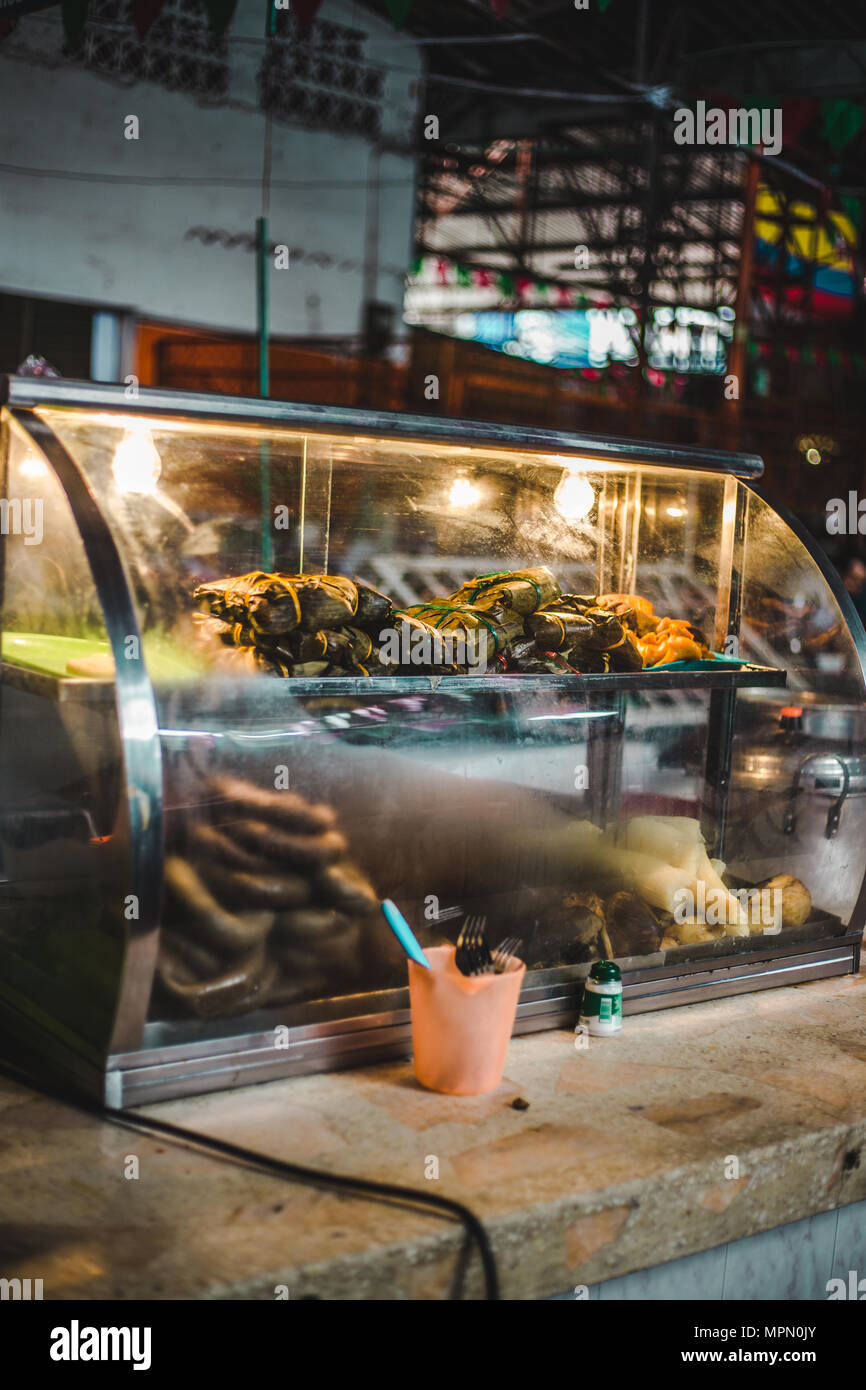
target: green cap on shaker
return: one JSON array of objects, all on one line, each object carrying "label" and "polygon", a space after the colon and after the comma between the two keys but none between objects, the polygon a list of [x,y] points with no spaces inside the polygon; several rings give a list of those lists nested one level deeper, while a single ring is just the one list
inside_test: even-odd
[{"label": "green cap on shaker", "polygon": [[618,982],[622,979],[620,969],[615,962],[606,960],[599,960],[594,962],[590,970],[590,979],[600,983],[606,983]]}]

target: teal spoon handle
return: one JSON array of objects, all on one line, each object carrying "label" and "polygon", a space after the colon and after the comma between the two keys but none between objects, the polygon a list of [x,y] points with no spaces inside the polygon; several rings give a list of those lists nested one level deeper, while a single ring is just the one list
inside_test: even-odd
[{"label": "teal spoon handle", "polygon": [[392,900],[386,899],[381,904],[382,910],[386,920],[403,948],[409,957],[421,965],[428,969],[432,968],[406,919]]}]

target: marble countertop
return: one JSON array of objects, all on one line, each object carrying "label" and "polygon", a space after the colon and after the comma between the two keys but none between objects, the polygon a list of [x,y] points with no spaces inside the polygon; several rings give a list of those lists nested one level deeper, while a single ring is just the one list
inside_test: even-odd
[{"label": "marble countertop", "polygon": [[[465,1203],[482,1218],[492,1238],[504,1299],[535,1298],[598,1282],[866,1198],[866,973],[627,1018],[620,1037],[595,1039],[578,1051],[573,1033],[558,1029],[513,1040],[500,1089],[485,1097],[448,1098],[418,1087],[408,1060],[323,1076],[310,1076],[152,1106],[148,1113],[293,1161],[434,1191]],[[154,1138],[145,1138],[0,1078],[0,1276],[42,1278],[45,1298],[274,1298],[282,1285],[291,1299],[438,1298],[453,1294],[462,1269],[463,1228],[447,1218],[287,1182]],[[474,1256],[463,1273],[462,1293],[471,1298],[481,1290],[479,1263]]]}]

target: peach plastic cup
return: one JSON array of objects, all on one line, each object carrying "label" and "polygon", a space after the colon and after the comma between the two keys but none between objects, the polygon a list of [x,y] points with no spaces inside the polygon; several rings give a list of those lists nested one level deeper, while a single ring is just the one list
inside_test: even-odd
[{"label": "peach plastic cup", "polygon": [[415,1077],[427,1089],[451,1095],[476,1095],[494,1091],[502,1079],[508,1043],[510,1039],[526,966],[514,959],[504,973],[465,977],[456,967],[454,946],[424,948],[432,969],[428,970],[410,959],[408,963]]}]

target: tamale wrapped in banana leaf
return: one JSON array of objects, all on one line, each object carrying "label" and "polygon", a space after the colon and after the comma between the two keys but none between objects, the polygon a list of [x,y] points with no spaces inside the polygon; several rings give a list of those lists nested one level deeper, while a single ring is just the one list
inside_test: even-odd
[{"label": "tamale wrapped in banana leaf", "polygon": [[594,626],[589,617],[584,614],[563,610],[546,609],[529,615],[526,619],[526,626],[535,638],[539,648],[555,651],[563,651],[570,650],[578,646],[590,645],[589,640],[594,634]]},{"label": "tamale wrapped in banana leaf", "polygon": [[480,613],[471,609],[470,605],[457,605],[448,600],[433,600],[427,603],[413,606],[405,610],[408,615],[423,622],[445,638],[445,651],[450,655],[452,663],[461,668],[466,666],[471,654],[472,664],[477,664],[479,654],[485,663],[496,654],[496,636],[491,623],[485,627],[480,620]]},{"label": "tamale wrapped in banana leaf", "polygon": [[611,668],[609,652],[601,650],[595,650],[589,647],[584,647],[568,652],[569,665],[582,674],[596,674],[607,673]]},{"label": "tamale wrapped in banana leaf", "polygon": [[389,661],[381,657],[379,648],[374,646],[370,656],[362,663],[365,672],[358,672],[374,676],[393,675],[397,674],[398,668],[398,663]]},{"label": "tamale wrapped in banana leaf", "polygon": [[300,660],[300,649],[304,635],[299,630],[284,634],[255,634],[257,649],[271,659],[290,665]]},{"label": "tamale wrapped in banana leaf", "polygon": [[603,604],[597,602],[591,606],[602,608],[615,614],[623,625],[636,632],[638,631],[637,611],[623,599],[616,602],[609,601]]},{"label": "tamale wrapped in banana leaf", "polygon": [[348,639],[351,659],[356,662],[365,662],[373,653],[373,641],[370,634],[353,625],[342,629],[343,634]]},{"label": "tamale wrapped in banana leaf", "polygon": [[213,615],[229,622],[251,625],[255,631],[270,633],[288,632],[297,627],[301,617],[301,610],[292,576],[255,571],[246,575],[215,581],[199,586],[194,592],[195,600]]},{"label": "tamale wrapped in banana leaf", "polygon": [[325,674],[368,674],[358,668],[359,663],[367,660],[372,654],[372,641],[369,635],[354,629],[328,629],[301,635],[297,659],[299,663],[326,662],[329,669]]},{"label": "tamale wrapped in banana leaf", "polygon": [[353,621],[356,628],[379,632],[379,628],[389,623],[393,613],[393,605],[389,598],[371,586],[355,579],[358,596],[357,608]]},{"label": "tamale wrapped in banana leaf", "polygon": [[250,624],[243,622],[238,622],[230,626],[229,636],[223,636],[223,641],[239,647],[250,647],[259,645],[259,637]]},{"label": "tamale wrapped in banana leaf", "polygon": [[194,591],[194,598],[201,610],[230,624],[248,618],[247,598],[256,582],[267,577],[263,572],[252,572],[251,574],[210,581],[197,587]]},{"label": "tamale wrapped in banana leaf", "polygon": [[642,655],[638,646],[635,634],[627,628],[621,641],[606,649],[610,664],[610,669],[614,671],[634,671],[643,669],[644,664]]},{"label": "tamale wrapped in banana leaf", "polygon": [[496,656],[506,653],[510,642],[524,633],[522,614],[496,603],[485,608],[443,600],[415,606],[405,610],[411,615],[424,621],[463,646],[467,659],[463,663],[458,656],[456,662],[472,667],[477,666],[479,652],[486,662],[492,662]]},{"label": "tamale wrapped in banana leaf", "polygon": [[316,632],[323,629],[336,628],[352,623],[356,615],[359,601],[358,588],[352,580],[340,576],[318,575],[299,575],[292,578],[300,606],[300,625],[306,632]]},{"label": "tamale wrapped in banana leaf", "polygon": [[292,583],[287,580],[281,580],[276,576],[270,576],[270,583],[260,585],[259,590],[248,599],[249,622],[257,633],[274,634],[282,634],[294,630],[299,624],[300,607],[297,594]]},{"label": "tamale wrapped in banana leaf", "polygon": [[253,572],[200,585],[194,597],[206,612],[193,615],[197,633],[227,649],[235,667],[280,677],[301,677],[477,673],[481,671],[568,672],[633,671],[644,665],[634,632],[633,607],[601,601],[595,595],[563,594],[551,571],[541,566],[478,576],[449,598],[434,599],[396,611],[388,597],[364,582],[331,575]]},{"label": "tamale wrapped in banana leaf", "polygon": [[304,634],[299,645],[299,658],[301,662],[320,660],[325,660],[332,664],[341,665],[351,658],[352,652],[351,639],[342,632],[335,630],[322,630],[311,633]]},{"label": "tamale wrapped in banana leaf", "polygon": [[[560,599],[536,613],[526,616],[526,627],[534,636],[539,647],[568,653],[569,661],[585,670],[598,670],[598,665],[591,660],[588,653],[605,652],[624,643],[626,630],[617,614],[600,606],[584,606],[580,595],[566,595],[567,608]],[[619,655],[623,665],[616,669],[639,669],[633,664],[635,651],[630,644]]]},{"label": "tamale wrapped in banana leaf", "polygon": [[587,610],[598,606],[597,596],[570,594],[561,594],[550,606],[559,611],[585,612]]},{"label": "tamale wrapped in banana leaf", "polygon": [[543,566],[521,570],[500,572],[478,576],[464,584],[451,598],[451,602],[464,603],[485,608],[492,604],[499,604],[520,614],[529,614],[558,597],[561,589],[552,572]]},{"label": "tamale wrapped in banana leaf", "polygon": [[622,641],[625,630],[622,623],[616,614],[604,609],[596,607],[586,610],[585,615],[590,621],[592,625],[592,633],[587,639],[587,645],[599,649],[608,649],[612,646]]},{"label": "tamale wrapped in banana leaf", "polygon": [[194,628],[196,635],[206,641],[216,641],[228,647],[254,644],[251,642],[241,642],[236,640],[236,633],[242,628],[241,624],[226,622],[222,619],[207,614],[193,613]]},{"label": "tamale wrapped in banana leaf", "polygon": [[374,649],[375,655],[371,657],[370,671],[377,674],[416,674],[454,671],[451,645],[437,629],[408,610],[395,610],[392,630],[388,638]]}]

